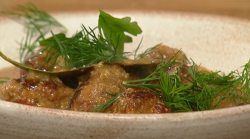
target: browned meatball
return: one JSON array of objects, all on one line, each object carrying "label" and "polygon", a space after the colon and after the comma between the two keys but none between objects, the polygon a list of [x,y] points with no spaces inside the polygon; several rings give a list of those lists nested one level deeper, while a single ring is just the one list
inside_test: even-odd
[{"label": "browned meatball", "polygon": [[72,110],[81,111],[91,111],[97,107],[113,98],[115,96],[106,93],[106,92],[110,92],[114,93],[123,92],[126,88],[122,84],[123,80],[128,80],[129,76],[128,73],[125,72],[123,68],[116,64],[107,64],[99,63],[94,67],[93,71],[91,71],[89,79],[85,82],[81,83],[75,94],[71,107]]},{"label": "browned meatball", "polygon": [[111,109],[111,113],[128,113],[132,114],[147,113],[168,113],[170,112],[170,108],[164,104],[163,100],[159,97],[154,94],[154,93],[140,89],[134,89],[128,88],[125,92],[118,97],[118,100],[114,102],[112,107]]},{"label": "browned meatball", "polygon": [[[152,64],[155,63],[160,63],[161,59],[161,58],[169,60],[171,58],[176,55],[176,61],[179,62],[186,63],[187,61],[186,55],[181,51],[179,51],[179,49],[172,48],[164,45],[159,45],[161,46],[158,46],[153,49],[147,54],[142,58],[145,59],[146,59],[152,62]],[[177,56],[176,54],[177,52]]]},{"label": "browned meatball", "polygon": [[[166,61],[170,60],[174,55],[176,59],[176,62],[180,62],[181,65],[190,63],[189,62],[185,55],[182,51],[179,51],[178,49],[167,47],[169,46],[161,45],[160,45],[149,51],[143,56],[139,59],[135,60],[128,59],[121,62],[120,62],[124,67],[126,71],[130,74],[130,79],[133,80],[137,79],[144,78],[153,72],[154,72],[155,68],[162,62],[162,59]],[[176,73],[176,69],[180,66],[179,64],[174,64],[171,68],[167,69],[169,72],[169,74],[174,74]]]},{"label": "browned meatball", "polygon": [[29,72],[28,76],[24,78],[23,77],[19,79],[12,79],[3,85],[1,90],[0,93],[0,98],[4,100],[30,105],[43,107],[52,108],[64,109],[68,109],[70,108],[70,104],[75,91],[66,86],[56,77],[41,73],[31,72]]},{"label": "browned meatball", "polygon": [[[169,46],[162,45],[160,45],[149,51],[139,59],[135,60],[130,60],[132,59],[125,60],[122,62],[121,63],[126,66],[131,65],[146,65],[148,64],[155,65],[159,64],[162,60],[163,59],[168,60],[174,56],[175,56],[177,62],[186,63],[188,63],[188,59],[187,59],[185,54],[177,49],[168,47]],[[177,52],[177,56],[176,54]]]}]

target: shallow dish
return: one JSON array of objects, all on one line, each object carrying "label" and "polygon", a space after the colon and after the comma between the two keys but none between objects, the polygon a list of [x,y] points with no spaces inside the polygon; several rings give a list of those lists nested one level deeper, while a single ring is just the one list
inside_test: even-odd
[{"label": "shallow dish", "polygon": [[[0,101],[0,138],[37,139],[47,138],[54,139],[94,138],[98,139],[103,138],[137,138],[163,138],[180,139],[184,138],[201,139],[201,138],[212,139],[216,138],[223,139],[237,138],[244,139],[249,138],[250,134],[249,130],[250,124],[250,105],[236,107],[209,111],[182,113],[158,114],[108,114],[79,112],[51,109],[28,106],[4,101]],[[157,44],[162,43],[172,47],[181,49],[197,63],[201,64],[211,70],[220,70],[227,73],[240,67],[249,60],[250,46],[250,21],[241,19],[224,17],[212,15],[189,14],[183,13],[152,13],[132,12],[110,13],[117,17],[126,15],[132,17],[132,20],[136,20],[143,30],[143,34],[135,39],[133,44],[130,44],[125,51],[133,50],[138,44],[143,36],[142,51]],[[21,39],[24,35],[21,26],[14,22],[6,19],[0,20],[0,50],[7,54],[10,58],[18,60],[18,46],[15,41]],[[59,14],[54,16],[67,27],[70,35],[80,28],[80,24],[93,27],[97,24],[98,13],[88,13],[83,13]],[[11,65],[0,58],[1,69]],[[1,77],[5,74],[1,72]]]}]

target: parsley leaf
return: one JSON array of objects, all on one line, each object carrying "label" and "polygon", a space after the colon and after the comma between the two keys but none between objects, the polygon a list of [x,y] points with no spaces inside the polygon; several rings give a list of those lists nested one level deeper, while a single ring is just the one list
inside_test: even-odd
[{"label": "parsley leaf", "polygon": [[112,42],[116,49],[116,52],[123,52],[124,47],[124,43],[128,42],[132,42],[132,38],[129,36],[125,35],[124,31],[132,35],[136,36],[142,32],[141,28],[138,26],[137,22],[131,22],[131,18],[130,17],[126,17],[119,19],[120,18],[116,18],[100,10],[100,12],[98,24],[98,28],[101,36],[103,36],[102,33],[103,32],[106,39]]}]

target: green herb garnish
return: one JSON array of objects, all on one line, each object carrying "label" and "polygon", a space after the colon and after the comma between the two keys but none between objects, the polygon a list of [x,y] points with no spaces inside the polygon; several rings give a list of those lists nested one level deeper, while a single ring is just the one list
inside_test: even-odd
[{"label": "green herb garnish", "polygon": [[[60,56],[64,58],[66,65],[65,65],[68,69],[75,68],[82,68],[96,63],[103,62],[110,63],[120,61],[126,59],[126,55],[129,53],[123,52],[124,43],[128,42],[132,42],[132,38],[126,35],[125,35],[124,31],[134,35],[140,34],[142,32],[140,28],[136,22],[130,22],[131,18],[127,17],[121,19],[115,18],[108,14],[102,11],[100,11],[98,27],[93,29],[87,28],[82,24],[82,30],[74,35],[74,36],[70,38],[66,38],[64,34],[56,34],[56,35],[52,33],[52,37],[40,41],[40,45],[46,48],[42,50],[52,52],[54,56],[48,58],[55,60]],[[99,29],[97,34],[94,29]]]},{"label": "green herb garnish", "polygon": [[[179,74],[178,71],[174,74],[170,75],[166,69],[175,66],[179,67],[183,66],[180,63],[176,62],[174,56],[170,60],[161,62],[152,74],[147,77],[143,79],[136,80],[124,81],[123,84],[127,86],[134,87],[142,88],[153,92],[158,95],[164,100],[165,104],[171,108],[171,111],[177,112],[182,111],[196,111],[209,110],[217,108],[224,103],[229,101],[233,105],[250,104],[250,66],[249,68],[250,61],[245,65],[243,70],[241,74],[237,71],[232,72],[227,75],[220,75],[221,72],[198,71],[198,67],[193,61],[193,66],[186,68],[187,72],[191,75],[191,79],[186,79],[190,83],[183,83]],[[160,82],[155,84],[154,85],[153,81]]]},{"label": "green herb garnish", "polygon": [[[66,70],[77,68],[77,69],[86,67],[96,63],[103,62],[110,63],[119,61],[125,59],[128,53],[124,52],[123,53],[124,43],[128,42],[132,42],[132,38],[124,34],[126,32],[136,36],[142,32],[140,28],[136,22],[131,22],[131,17],[125,17],[120,19],[113,17],[105,12],[101,11],[99,16],[98,27],[93,29],[87,28],[83,25],[81,26],[82,30],[69,38],[67,38],[64,32],[66,30],[61,23],[60,23],[50,15],[43,11],[38,9],[35,5],[29,3],[24,6],[19,5],[14,9],[18,12],[1,12],[4,14],[14,15],[16,19],[22,23],[27,31],[26,38],[20,44],[20,61],[22,62],[30,56],[34,54],[36,49],[40,46],[42,52],[48,53],[44,65],[48,65],[52,68],[60,55],[64,60],[66,65],[60,65]],[[53,37],[47,38],[44,36],[50,32]],[[61,30],[62,32],[54,35],[54,30]],[[97,34],[94,30],[98,29]]]},{"label": "green herb garnish", "polygon": [[[125,32],[129,33],[135,36],[142,33],[142,31],[140,27],[138,26],[137,22],[131,22],[131,18],[130,17],[126,17],[119,19],[120,18],[116,18],[100,10],[99,20],[98,23],[98,27],[100,34],[101,37],[105,36],[105,38],[111,42],[112,42],[114,49],[115,47],[116,52],[120,52],[119,53],[123,52],[124,47],[124,43],[128,42],[132,42],[132,38],[130,36],[126,35],[125,36]],[[103,31],[104,35],[102,33]]]},{"label": "green herb garnish", "polygon": [[88,29],[83,25],[82,24],[82,29],[81,31],[70,38],[66,38],[64,34],[56,34],[56,35],[52,33],[53,35],[52,37],[45,40],[40,41],[40,45],[45,46],[47,46],[42,50],[45,51],[53,52],[53,56],[47,57],[56,60],[59,56],[63,56],[64,59],[66,64],[67,69],[78,68],[82,68],[96,63],[103,62],[110,63],[122,60],[126,58],[126,52],[117,52],[112,43],[101,36],[95,34],[94,30],[90,28]]},{"label": "green herb garnish", "polygon": [[38,9],[35,5],[31,3],[27,3],[26,5],[18,5],[17,7],[13,8],[16,12],[2,11],[0,12],[3,14],[14,16],[14,19],[19,23],[23,25],[25,29],[27,35],[26,36],[20,43],[19,41],[20,49],[20,62],[22,63],[29,56],[35,54],[35,50],[39,47],[39,43],[38,42],[43,39],[45,39],[45,35],[47,35],[52,30],[60,32],[66,32],[66,28],[53,17],[51,15],[44,11]]},{"label": "green herb garnish", "polygon": [[92,112],[102,112],[103,111],[108,107],[114,103],[123,92],[117,93],[104,92],[110,95],[115,95],[113,98],[108,101],[104,103],[92,110]]}]

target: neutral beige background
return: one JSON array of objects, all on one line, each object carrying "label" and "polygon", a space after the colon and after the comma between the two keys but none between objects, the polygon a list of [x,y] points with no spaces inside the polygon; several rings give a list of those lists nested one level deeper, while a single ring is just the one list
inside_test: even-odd
[{"label": "neutral beige background", "polygon": [[178,11],[193,12],[197,12],[213,14],[218,14],[237,17],[250,19],[250,0],[0,0],[0,10],[9,10],[17,4],[23,4],[27,2],[31,2],[38,6],[39,8],[44,10],[56,12],[65,11],[90,10],[100,10],[98,9],[107,10],[140,10],[163,11]]}]

